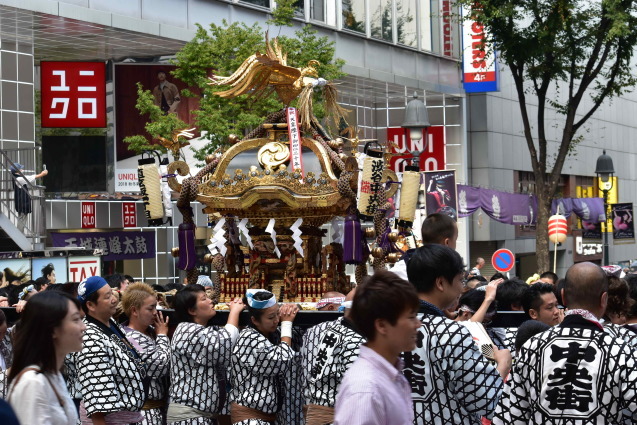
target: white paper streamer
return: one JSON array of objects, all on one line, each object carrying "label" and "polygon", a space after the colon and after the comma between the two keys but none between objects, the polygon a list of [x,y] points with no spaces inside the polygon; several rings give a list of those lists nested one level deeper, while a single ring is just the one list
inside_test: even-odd
[{"label": "white paper streamer", "polygon": [[211,238],[211,243],[221,254],[225,256],[227,249],[225,245],[226,241],[225,235],[225,231],[223,227],[225,223],[225,218],[221,218],[217,223],[213,229],[213,235]]},{"label": "white paper streamer", "polygon": [[237,226],[239,230],[240,234],[242,234],[246,240],[251,250],[252,248],[253,250],[253,244],[247,228],[248,219],[244,218],[239,222]]},{"label": "white paper streamer", "polygon": [[265,232],[270,233],[274,244],[274,251],[278,258],[282,257],[280,251],[277,246],[276,236],[276,232],[274,228],[275,223],[275,219],[271,218],[273,219],[270,219],[268,225],[265,230]]},{"label": "white paper streamer", "polygon": [[303,258],[304,256],[304,251],[302,247],[302,241],[301,237],[302,231],[299,230],[300,225],[302,224],[303,220],[302,218],[298,218],[290,228],[292,231],[292,238],[294,242],[294,246]]},{"label": "white paper streamer", "polygon": [[336,217],[331,220],[332,233],[332,240],[333,242],[342,244],[343,243],[341,229],[343,222],[343,218],[341,217]]}]

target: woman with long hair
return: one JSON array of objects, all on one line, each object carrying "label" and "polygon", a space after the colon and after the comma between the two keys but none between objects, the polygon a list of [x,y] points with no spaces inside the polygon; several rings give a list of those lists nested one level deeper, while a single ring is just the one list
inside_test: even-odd
[{"label": "woman with long hair", "polygon": [[[231,415],[233,424],[239,423],[243,425],[260,425],[274,422],[284,403],[285,389],[282,387],[285,375],[292,363],[295,353],[292,348],[292,323],[298,311],[296,304],[284,304],[279,308],[276,298],[271,292],[260,289],[250,289],[245,293],[251,320],[251,325],[242,331],[232,351],[232,398]],[[281,322],[280,341],[278,345],[278,328]]]},{"label": "woman with long hair", "polygon": [[71,425],[77,423],[78,417],[75,406],[70,397],[61,373],[65,356],[70,353],[81,351],[83,343],[83,336],[86,326],[82,321],[79,309],[79,303],[68,295],[54,291],[47,291],[33,296],[26,306],[14,335],[14,360],[8,377],[10,385],[7,398],[22,424],[55,425]]},{"label": "woman with long hair", "polygon": [[206,325],[216,314],[212,300],[207,295],[203,286],[196,284],[189,284],[181,289],[174,297],[175,318],[178,324],[172,338],[172,351],[170,401],[167,417],[169,424],[183,425],[198,424],[217,424],[216,417],[222,414],[226,403],[226,370],[229,364],[232,346],[239,334],[239,315],[245,306],[239,297],[230,303],[227,324],[222,328]]},{"label": "woman with long hair", "polygon": [[123,294],[121,303],[124,312],[129,320],[123,327],[127,337],[139,352],[147,368],[147,375],[150,379],[148,394],[142,410],[145,425],[161,425],[165,424],[166,401],[168,382],[168,376],[171,353],[169,340],[167,336],[168,330],[168,317],[164,318],[161,313],[157,311],[157,293],[146,283],[134,283],[128,287]]}]

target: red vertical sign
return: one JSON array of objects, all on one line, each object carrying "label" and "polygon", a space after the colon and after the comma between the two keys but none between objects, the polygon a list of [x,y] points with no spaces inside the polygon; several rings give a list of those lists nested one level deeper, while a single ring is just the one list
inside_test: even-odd
[{"label": "red vertical sign", "polygon": [[81,202],[81,210],[82,228],[85,229],[96,228],[96,211],[95,202]]},{"label": "red vertical sign", "polygon": [[409,139],[409,131],[401,127],[387,128],[387,137],[388,143],[393,143],[391,152],[400,154],[391,158],[390,163],[390,168],[396,172],[403,172],[406,165],[411,165],[412,151],[420,152],[419,163],[420,171],[437,171],[446,169],[446,155],[445,128],[442,126],[433,126],[424,131],[423,129],[423,134],[427,137],[426,144],[424,137],[416,143]]},{"label": "red vertical sign", "polygon": [[136,202],[122,202],[123,226],[125,228],[132,228],[137,227],[136,214]]},{"label": "red vertical sign", "polygon": [[104,62],[41,62],[41,99],[42,127],[54,127],[101,128],[106,127],[106,95],[105,66]]}]

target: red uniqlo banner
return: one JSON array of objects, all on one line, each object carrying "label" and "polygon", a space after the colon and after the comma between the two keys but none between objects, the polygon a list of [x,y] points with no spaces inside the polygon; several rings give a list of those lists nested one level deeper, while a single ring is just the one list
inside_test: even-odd
[{"label": "red uniqlo banner", "polygon": [[137,227],[136,214],[136,203],[132,202],[122,202],[123,226],[125,228],[132,228]]},{"label": "red uniqlo banner", "polygon": [[41,62],[41,81],[42,127],[72,127],[77,128],[94,127],[99,128],[106,127],[105,74],[105,64],[101,62]]},{"label": "red uniqlo banner", "polygon": [[81,209],[82,227],[83,229],[92,228],[96,228],[96,211],[95,202],[81,202]]},{"label": "red uniqlo banner", "polygon": [[428,140],[425,147],[425,137],[416,143],[410,140],[408,130],[401,127],[393,128],[387,128],[387,139],[389,143],[393,143],[398,147],[392,146],[391,153],[401,154],[398,156],[392,156],[390,160],[390,168],[396,172],[403,172],[406,165],[411,165],[412,152],[416,151],[421,152],[419,164],[420,171],[436,171],[446,169],[445,130],[443,126],[431,126],[425,132],[423,128],[423,136],[425,133]]}]

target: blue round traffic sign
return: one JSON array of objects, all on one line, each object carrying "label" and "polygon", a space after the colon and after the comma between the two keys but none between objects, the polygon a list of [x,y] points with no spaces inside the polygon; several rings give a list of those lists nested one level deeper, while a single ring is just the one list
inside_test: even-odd
[{"label": "blue round traffic sign", "polygon": [[505,249],[499,249],[493,253],[491,262],[493,267],[498,271],[503,273],[510,271],[514,267],[515,263],[515,257],[511,250]]}]

